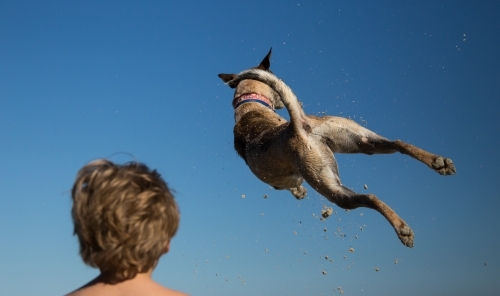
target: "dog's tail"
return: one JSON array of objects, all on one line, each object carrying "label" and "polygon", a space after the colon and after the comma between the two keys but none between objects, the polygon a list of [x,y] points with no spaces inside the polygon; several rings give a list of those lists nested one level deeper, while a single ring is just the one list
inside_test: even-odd
[{"label": "dog's tail", "polygon": [[288,85],[287,85],[280,79],[271,73],[270,72],[257,69],[251,69],[239,73],[237,77],[227,83],[234,88],[241,80],[250,79],[256,80],[266,84],[274,90],[280,97],[283,104],[286,108],[290,116],[290,121],[291,123],[297,131],[301,131],[312,132],[311,127],[303,110],[300,103],[295,95]]}]

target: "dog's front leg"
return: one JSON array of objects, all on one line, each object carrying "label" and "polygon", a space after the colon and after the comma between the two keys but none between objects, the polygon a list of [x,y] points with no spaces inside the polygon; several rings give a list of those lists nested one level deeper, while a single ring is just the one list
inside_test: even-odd
[{"label": "dog's front leg", "polygon": [[365,207],[373,209],[379,212],[385,217],[395,230],[398,237],[404,245],[411,248],[414,243],[414,233],[405,221],[397,215],[395,211],[379,199],[374,194],[360,194],[353,191],[340,184],[340,181],[337,175],[328,167],[324,167],[322,170],[314,172],[303,172],[303,175],[306,181],[317,191],[329,200],[344,209],[354,209],[360,207]]},{"label": "dog's front leg", "polygon": [[360,194],[352,191],[344,186],[340,186],[338,191],[325,192],[323,195],[343,209],[354,209],[360,207],[365,207],[373,209],[382,214],[389,222],[393,227],[398,237],[404,245],[411,248],[414,243],[414,233],[406,222],[396,214],[397,213],[373,194]]},{"label": "dog's front leg", "polygon": [[354,192],[347,188],[342,186],[342,189],[338,192],[330,194],[328,199],[332,201],[342,208],[347,209],[353,209],[359,207],[365,207],[373,209],[379,212],[387,219],[394,229],[401,242],[406,246],[412,248],[414,244],[414,234],[412,230],[406,222],[396,214],[397,213],[373,194],[361,194]]}]

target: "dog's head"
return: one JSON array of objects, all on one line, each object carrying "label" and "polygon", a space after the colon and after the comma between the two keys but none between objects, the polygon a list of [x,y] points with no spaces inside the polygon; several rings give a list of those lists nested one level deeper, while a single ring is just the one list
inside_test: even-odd
[{"label": "dog's head", "polygon": [[[229,84],[230,88],[235,88],[234,98],[240,97],[242,95],[249,94],[253,94],[253,93],[264,96],[270,100],[273,105],[273,109],[279,109],[284,107],[278,94],[273,90],[266,84],[255,80],[247,79],[242,81],[236,85]],[[270,66],[270,59],[272,51],[272,47],[268,54],[264,58],[259,65],[249,69],[259,69],[273,73],[269,70]],[[238,76],[238,74],[217,74],[226,84]]]}]

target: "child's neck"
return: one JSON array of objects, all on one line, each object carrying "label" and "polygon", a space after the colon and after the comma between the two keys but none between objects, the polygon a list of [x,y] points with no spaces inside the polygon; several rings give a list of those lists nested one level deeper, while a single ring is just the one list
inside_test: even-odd
[{"label": "child's neck", "polygon": [[[141,273],[136,274],[136,276],[130,280],[126,280],[125,282],[129,282],[131,281],[136,282],[151,281],[153,269],[150,269],[149,271]],[[114,274],[104,271],[105,272],[101,271],[101,274],[93,281],[100,282],[101,282],[105,284],[108,284],[112,282],[113,276]]]}]

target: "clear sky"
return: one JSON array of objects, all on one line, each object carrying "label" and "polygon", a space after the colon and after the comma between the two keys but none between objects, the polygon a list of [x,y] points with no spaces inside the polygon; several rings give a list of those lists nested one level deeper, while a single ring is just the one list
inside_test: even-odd
[{"label": "clear sky", "polygon": [[[96,277],[98,271],[83,264],[78,254],[77,239],[72,234],[69,191],[78,169],[92,159],[106,157],[118,162],[137,160],[157,169],[175,190],[182,216],[179,232],[172,241],[171,252],[163,257],[153,277],[162,284],[195,295],[339,295],[351,295],[500,295],[500,220],[499,216],[500,120],[500,9],[497,1],[97,1],[2,1],[0,10],[0,295],[62,295]],[[383,216],[365,208],[344,212],[310,189],[308,199],[297,201],[289,192],[272,190],[255,177],[233,149],[232,90],[217,77],[217,73],[235,73],[258,64],[272,46],[271,70],[291,86],[309,114],[325,114],[349,117],[388,138],[400,139],[453,159],[459,173],[444,178],[413,159],[402,155],[337,155],[342,183],[356,191],[374,193],[398,212],[415,231],[415,248],[404,248]],[[334,207],[336,214],[321,222],[318,217],[324,204]]]}]

